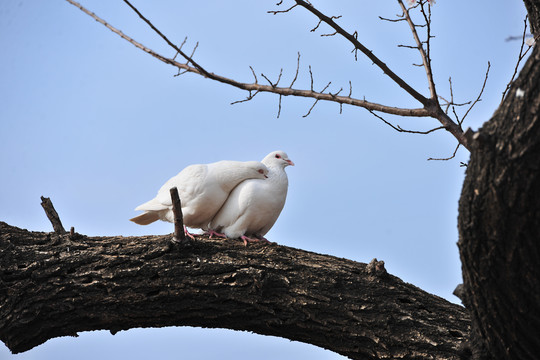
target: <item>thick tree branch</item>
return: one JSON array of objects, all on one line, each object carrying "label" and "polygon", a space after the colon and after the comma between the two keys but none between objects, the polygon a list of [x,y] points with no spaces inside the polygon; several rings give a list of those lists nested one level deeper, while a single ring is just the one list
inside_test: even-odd
[{"label": "thick tree branch", "polygon": [[468,336],[469,320],[463,308],[427,293],[385,272],[381,261],[370,265],[263,242],[244,247],[240,241],[197,238],[190,247],[180,249],[166,236],[122,237],[78,237],[65,246],[65,237],[50,233],[31,232],[0,222],[0,338],[14,352],[22,352],[58,336],[74,336],[81,331],[105,329],[115,332],[135,327],[191,326],[227,328],[283,337],[316,345],[355,359],[410,358],[437,359],[457,359],[459,346]]},{"label": "thick tree branch", "polygon": [[[540,121],[538,114],[540,99],[540,49],[535,46],[514,84],[491,120],[487,122],[474,134],[475,146],[468,164],[459,206],[459,247],[462,264],[466,303],[473,319],[473,343],[476,352],[489,351],[485,358],[496,359],[538,359],[540,348],[540,251],[538,239],[540,232]],[[535,1],[535,6],[540,10],[540,1]]]}]

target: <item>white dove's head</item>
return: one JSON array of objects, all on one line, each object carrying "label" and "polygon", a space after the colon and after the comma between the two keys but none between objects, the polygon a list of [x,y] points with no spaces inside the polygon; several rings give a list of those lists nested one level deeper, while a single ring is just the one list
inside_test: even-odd
[{"label": "white dove's head", "polygon": [[289,159],[287,154],[283,151],[273,151],[265,157],[262,161],[263,163],[267,165],[272,164],[276,164],[282,166],[283,168],[290,165],[293,166],[295,165],[294,162]]},{"label": "white dove's head", "polygon": [[268,169],[263,163],[256,161],[250,161],[246,162],[246,168],[248,169],[252,176],[248,177],[250,178],[259,179],[264,179],[268,178],[268,174],[269,170]]}]

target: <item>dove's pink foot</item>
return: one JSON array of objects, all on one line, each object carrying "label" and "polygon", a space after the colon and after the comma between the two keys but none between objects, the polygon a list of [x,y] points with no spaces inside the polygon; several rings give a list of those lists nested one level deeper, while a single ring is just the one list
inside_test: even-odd
[{"label": "dove's pink foot", "polygon": [[255,234],[255,237],[260,240],[263,241],[268,242],[266,243],[270,243],[270,241],[263,236],[259,234]]},{"label": "dove's pink foot", "polygon": [[195,240],[195,238],[193,234],[189,233],[189,232],[186,227],[185,225],[184,227],[184,231],[186,235],[187,236],[191,238],[193,240]]},{"label": "dove's pink foot", "polygon": [[215,236],[219,238],[227,238],[227,236],[225,234],[217,232],[213,230],[210,230],[205,234],[209,236],[209,238],[212,238],[212,236]]},{"label": "dove's pink foot", "polygon": [[247,246],[247,243],[250,242],[255,242],[264,241],[268,243],[270,242],[265,238],[259,235],[255,235],[258,237],[254,238],[251,238],[244,235],[240,237],[244,242],[244,245]]}]

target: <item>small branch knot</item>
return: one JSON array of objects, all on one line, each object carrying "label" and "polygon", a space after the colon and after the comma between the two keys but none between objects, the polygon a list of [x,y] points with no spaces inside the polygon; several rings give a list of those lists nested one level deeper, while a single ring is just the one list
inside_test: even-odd
[{"label": "small branch knot", "polygon": [[378,261],[375,257],[367,266],[366,271],[370,274],[378,276],[386,275],[388,273],[387,272],[384,265],[384,261]]},{"label": "small branch knot", "polygon": [[464,302],[465,296],[465,291],[464,284],[461,284],[457,285],[453,292],[453,294],[457,297],[463,302]]}]

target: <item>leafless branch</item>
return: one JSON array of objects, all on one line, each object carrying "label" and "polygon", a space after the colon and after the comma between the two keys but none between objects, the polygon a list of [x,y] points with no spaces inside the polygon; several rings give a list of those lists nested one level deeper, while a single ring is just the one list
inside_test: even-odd
[{"label": "leafless branch", "polygon": [[250,67],[250,68],[254,77],[255,81],[255,84],[258,84],[258,80],[256,75],[255,72],[251,66]]},{"label": "leafless branch", "polygon": [[[354,47],[352,51],[350,52],[354,52],[355,56],[355,61],[359,60],[357,58],[358,52],[358,48]],[[353,36],[356,40],[358,37],[358,33],[356,30],[353,34]]]},{"label": "leafless branch", "polygon": [[322,34],[320,35],[324,37],[335,36],[337,34],[337,30],[336,32],[326,34]]},{"label": "leafless branch", "polygon": [[313,82],[313,75],[311,67],[311,65],[309,65],[309,70],[311,82],[311,89],[312,93],[314,91]]},{"label": "leafless branch", "polygon": [[340,90],[333,94],[330,92],[328,93],[334,97],[340,94],[343,89],[344,88],[340,88]]},{"label": "leafless branch", "polygon": [[267,79],[270,85],[259,84],[255,75],[255,83],[245,83],[209,72],[187,55],[160,32],[157,28],[126,0],[124,0],[150,27],[178,53],[188,61],[184,64],[180,63],[173,59],[168,58],[144,46],[112,26],[73,0],[66,0],[108,28],[127,41],[163,62],[188,72],[200,75],[211,79],[250,92],[248,98],[239,102],[247,101],[260,92],[268,92],[283,96],[291,96],[306,97],[314,99],[318,102],[320,100],[331,101],[339,103],[340,107],[345,104],[362,107],[372,111],[403,116],[422,117],[432,117],[438,119],[446,130],[458,139],[468,149],[468,143],[460,126],[452,121],[440,107],[436,99],[428,99],[419,93],[388,68],[389,67],[357,40],[357,33],[350,34],[334,22],[334,17],[328,17],[312,6],[307,0],[295,0],[297,4],[309,11],[331,27],[339,34],[344,37],[354,45],[355,50],[359,50],[363,53],[389,77],[424,106],[421,108],[400,108],[369,102],[364,99],[351,98],[352,87],[350,83],[350,96],[342,96],[334,94],[314,91],[313,86],[313,75],[310,67],[311,90],[302,90],[289,87],[279,87]]},{"label": "leafless branch", "polygon": [[[296,4],[295,4],[289,8],[285,10],[271,10],[266,12],[272,14],[274,15],[284,13],[286,13],[290,11],[296,7],[298,5]],[[282,1],[280,1],[280,2],[275,5],[281,5]]]},{"label": "leafless branch", "polygon": [[331,27],[355,46],[359,50],[363,53],[388,76],[408,93],[425,106],[429,103],[428,99],[419,93],[390,69],[387,65],[376,56],[355,38],[355,36],[347,32],[332,19],[332,18],[325,15],[311,5],[311,4],[304,0],[295,0],[297,4],[305,8]]},{"label": "leafless branch", "polygon": [[292,87],[296,81],[299,73],[300,59],[300,52],[298,52],[297,65],[296,72],[294,78],[289,87],[289,88],[293,88]]},{"label": "leafless branch", "polygon": [[442,126],[438,127],[425,131],[420,131],[403,129],[398,125],[394,125],[385,119],[381,116],[377,114],[373,111],[372,110],[368,110],[370,113],[398,132],[408,133],[419,134],[428,134],[435,131],[440,130],[445,128]]},{"label": "leafless branch", "polygon": [[448,114],[448,111],[450,107],[451,107],[457,123],[461,125],[461,123],[457,114],[455,110],[455,107],[466,106],[464,105],[469,105],[473,102],[471,101],[470,101],[462,103],[455,103],[453,93],[453,89],[451,77],[449,79],[450,96],[451,94],[450,100],[445,99],[443,96],[439,95],[439,99],[443,100],[445,102],[444,106],[446,107],[445,112],[445,114]]},{"label": "leafless branch", "polygon": [[[188,37],[186,36],[184,40],[181,44],[179,48],[179,49],[183,49],[182,48],[187,41]],[[178,51],[172,59],[175,60],[178,54],[179,54]]]},{"label": "leafless branch", "polygon": [[283,69],[281,69],[277,80],[276,83],[272,83],[271,80],[262,73],[261,72],[261,76],[262,76],[268,81],[270,85],[274,88],[277,86],[281,79],[283,71]]},{"label": "leafless branch", "polygon": [[[174,49],[198,70],[203,76],[211,78],[210,74],[201,66],[184,53],[181,49],[176,46],[147,19],[127,0],[123,1],[144,21],[164,40],[166,41],[168,45]],[[72,3],[72,0],[66,0]],[[82,10],[82,5],[81,8]]]},{"label": "leafless branch", "polygon": [[[523,36],[521,35],[519,36],[510,36],[505,39],[506,42],[517,40],[522,40]],[[533,36],[532,34],[528,34],[527,33],[526,38],[529,38]]]},{"label": "leafless branch", "polygon": [[527,22],[528,16],[527,14],[524,20],[524,28],[523,33],[521,39],[522,39],[518,60],[515,67],[514,72],[502,95],[501,102],[502,103],[516,76],[518,71],[519,65],[522,60],[526,55],[530,49],[531,47],[530,45],[523,53],[525,42],[527,27]]},{"label": "leafless branch", "polygon": [[[310,32],[315,32],[318,28],[322,22],[324,20],[320,19],[315,27],[310,30]],[[298,5],[297,3],[296,5]]]},{"label": "leafless branch", "polygon": [[381,16],[379,16],[379,19],[384,21],[393,22],[398,22],[405,21],[405,18],[401,17],[396,19],[393,19],[385,18]]},{"label": "leafless branch", "polygon": [[[397,46],[401,48],[415,49],[419,49],[418,48],[417,46],[406,45],[398,44]],[[418,65],[421,66],[423,65]]]},{"label": "leafless branch", "polygon": [[490,63],[488,60],[488,65],[485,76],[483,84],[479,94],[475,101],[474,101],[466,112],[464,116],[462,118],[460,123],[459,121],[459,125],[461,125],[469,113],[476,104],[477,102],[481,101],[481,97],[485,88],[486,83],[488,78],[490,67]]},{"label": "leafless branch", "polygon": [[453,87],[451,77],[449,77],[449,85],[451,97],[451,103],[454,104],[454,102]]},{"label": "leafless branch", "polygon": [[444,158],[429,158],[426,160],[431,161],[447,161],[453,159],[456,155],[457,151],[459,148],[461,144],[462,143],[458,143],[453,153],[450,157]]},{"label": "leafless branch", "polygon": [[430,32],[429,19],[425,15],[422,2],[420,2],[421,10],[426,20],[427,28],[427,53],[424,49],[421,41],[416,30],[416,27],[412,20],[409,13],[409,9],[404,5],[402,0],[398,0],[399,5],[400,5],[406,20],[409,25],[411,31],[413,35],[415,41],[417,45],[417,48],[420,53],[422,60],[424,69],[425,69],[428,81],[431,97],[431,99],[436,101],[437,97],[435,85],[432,74],[431,63],[429,55],[429,46]]},{"label": "leafless branch", "polygon": [[[197,42],[189,58],[192,59],[199,45],[199,42]],[[187,64],[190,62],[188,61],[186,64]]]},{"label": "leafless branch", "polygon": [[239,100],[232,102],[231,101],[231,105],[234,105],[240,103],[246,102],[252,100],[259,92],[260,91],[255,91],[252,95],[252,91],[249,91],[249,95],[244,99],[243,100]]},{"label": "leafless branch", "polygon": [[[184,74],[188,72],[189,71],[185,70],[182,73],[182,69],[179,69],[177,74],[173,76],[175,76],[176,77]],[[190,57],[191,58],[193,58],[194,55],[196,50],[198,47],[199,43],[197,42],[194,48]],[[181,49],[185,42],[187,38],[187,36],[182,44],[181,43],[180,49]],[[173,58],[174,60],[179,53],[177,52]],[[190,63],[187,60],[185,64],[187,65]]]},{"label": "leafless branch", "polygon": [[[311,112],[317,103],[318,103],[319,99],[317,99],[313,104],[309,110],[305,115],[303,115],[304,118],[310,115]],[[321,92],[322,93],[330,86],[331,82],[329,82],[323,89]],[[330,95],[332,96],[331,93]],[[313,84],[312,85],[313,87]]]},{"label": "leafless branch", "polygon": [[463,120],[463,118],[460,122],[459,116],[458,116],[456,111],[455,109],[455,105],[452,106],[452,111],[456,120],[456,122],[460,125],[462,124]]}]

